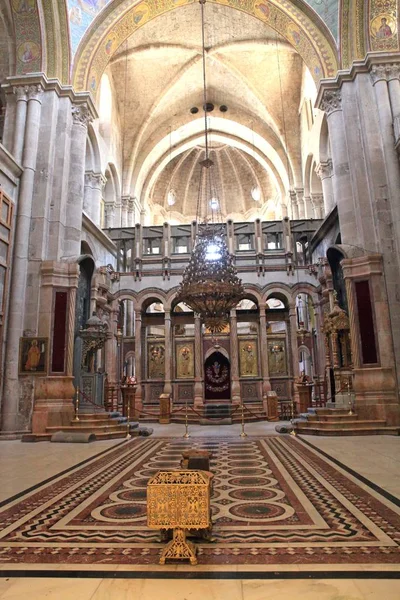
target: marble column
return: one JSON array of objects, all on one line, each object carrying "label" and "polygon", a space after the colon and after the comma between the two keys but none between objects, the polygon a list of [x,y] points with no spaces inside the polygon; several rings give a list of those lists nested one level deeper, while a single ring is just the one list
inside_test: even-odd
[{"label": "marble column", "polygon": [[142,354],[146,351],[142,346],[142,315],[140,310],[135,310],[135,369],[137,381],[137,386],[135,398],[135,404],[138,411],[142,410],[143,402],[143,396],[142,385],[141,383],[143,374],[142,363]]},{"label": "marble column", "polygon": [[323,194],[320,194],[314,193],[311,195],[311,199],[313,210],[312,218],[317,219],[323,219],[324,217],[324,201]]},{"label": "marble column", "polygon": [[[291,373],[294,381],[299,378],[299,367],[298,352],[297,329],[297,316],[296,307],[294,303],[290,304],[289,311],[289,339],[291,350]],[[299,401],[299,397],[297,387],[294,383],[293,386],[293,390],[294,392],[293,397],[296,403]]]},{"label": "marble column", "polygon": [[335,205],[333,192],[332,177],[333,173],[332,160],[328,159],[327,161],[320,162],[317,166],[315,170],[317,175],[321,181],[323,193],[323,200],[325,212],[325,215],[328,215]]},{"label": "marble column", "polygon": [[27,277],[31,212],[38,147],[42,98],[43,89],[39,83],[28,87],[28,101],[22,162],[23,172],[21,177],[15,228],[14,257],[10,288],[11,292],[8,318],[7,341],[7,353],[8,357],[5,368],[2,418],[3,422],[2,430],[9,433],[23,427],[25,423],[19,421],[19,404],[23,405],[23,394],[31,399],[33,384],[25,380],[20,389],[18,378],[18,358],[19,338],[23,335]]},{"label": "marble column", "polygon": [[267,336],[267,328],[266,309],[266,305],[261,304],[259,308],[260,320],[260,357],[262,380],[262,395],[264,406],[267,399],[267,393],[272,390],[269,375],[268,355]]},{"label": "marble column", "polygon": [[195,332],[195,373],[194,396],[194,402],[195,406],[199,407],[203,405],[204,401],[203,372],[203,357],[202,334],[202,326],[200,316],[196,313],[194,318]]},{"label": "marble column", "polygon": [[231,365],[231,392],[232,404],[241,404],[241,393],[239,373],[239,351],[238,344],[237,321],[236,309],[232,309],[230,313],[230,343]]},{"label": "marble column", "polygon": [[164,314],[164,323],[165,345],[165,377],[164,388],[163,393],[172,395],[172,380],[171,376],[172,372],[172,363],[173,357],[172,346],[171,323],[171,312],[167,309]]},{"label": "marble column", "polygon": [[12,153],[17,163],[21,164],[24,143],[27,109],[29,86],[20,86],[12,88],[16,98],[16,108],[13,143]]},{"label": "marble column", "polygon": [[88,106],[85,102],[84,104],[72,104],[72,111],[73,123],[71,132],[70,166],[69,177],[68,196],[66,208],[66,220],[64,244],[64,258],[71,258],[79,256],[80,252],[82,220],[83,197],[85,174],[85,162],[87,127],[88,123],[93,119]]},{"label": "marble column", "polygon": [[340,90],[325,90],[322,97],[319,108],[325,111],[327,115],[329,135],[332,154],[332,161],[334,174],[332,180],[334,195],[334,203],[338,204],[342,236],[343,240],[354,240],[357,231],[356,214],[353,203],[353,194],[350,174],[349,157],[346,136],[346,131],[342,108],[342,95]]},{"label": "marble column", "polygon": [[400,64],[391,64],[388,70],[387,77],[389,89],[389,93],[392,112],[393,118],[400,117]]}]

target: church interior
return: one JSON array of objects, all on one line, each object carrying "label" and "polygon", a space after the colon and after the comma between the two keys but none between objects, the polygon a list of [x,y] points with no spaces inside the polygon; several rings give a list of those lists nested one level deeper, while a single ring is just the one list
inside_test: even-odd
[{"label": "church interior", "polygon": [[400,1],[385,0],[0,0],[0,600],[24,598],[93,599],[136,597],[184,600],[230,597],[234,600],[363,600],[400,598]]}]

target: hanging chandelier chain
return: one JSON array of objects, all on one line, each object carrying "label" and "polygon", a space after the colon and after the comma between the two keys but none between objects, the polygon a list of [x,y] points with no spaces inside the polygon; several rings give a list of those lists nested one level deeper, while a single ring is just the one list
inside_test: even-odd
[{"label": "hanging chandelier chain", "polygon": [[205,136],[206,158],[207,161],[209,157],[208,142],[208,136],[207,113],[207,96],[206,89],[207,91],[206,82],[206,63],[205,40],[205,20],[204,7],[206,0],[199,0],[201,7],[202,36],[202,55],[203,77],[203,106],[205,126]]}]

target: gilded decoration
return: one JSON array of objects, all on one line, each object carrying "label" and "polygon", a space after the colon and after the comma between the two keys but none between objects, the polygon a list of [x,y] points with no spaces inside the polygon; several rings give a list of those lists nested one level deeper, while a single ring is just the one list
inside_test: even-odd
[{"label": "gilded decoration", "polygon": [[189,342],[176,342],[176,377],[179,379],[190,379],[194,377],[194,345],[193,340]]},{"label": "gilded decoration", "polygon": [[19,375],[47,375],[47,366],[48,358],[47,360],[48,348],[48,338],[38,337],[34,338],[30,337],[20,337],[19,356]]},{"label": "gilded decoration", "polygon": [[269,376],[283,375],[287,374],[286,345],[285,339],[268,339],[268,354]]},{"label": "gilded decoration", "polygon": [[258,377],[258,359],[257,340],[246,339],[248,340],[239,340],[239,345],[240,377]]},{"label": "gilded decoration", "polygon": [[[130,0],[115,0],[102,10],[102,21],[96,23],[96,27],[87,32],[84,44],[79,47],[76,56],[73,77],[73,85],[76,90],[89,90],[96,93],[103,73],[111,57],[126,39],[147,22],[180,6],[191,4],[196,0],[166,0],[162,3],[155,0],[143,0],[133,6]],[[331,77],[336,74],[338,67],[337,51],[333,39],[326,37],[321,29],[317,27],[310,17],[288,0],[248,0],[208,0],[244,12],[261,20],[273,28],[293,45],[299,53],[308,67],[317,84],[322,77]]]},{"label": "gilded decoration", "polygon": [[397,4],[396,0],[371,0],[370,5],[369,23],[370,41],[370,46],[373,51],[389,51],[398,50],[399,46],[397,32]]},{"label": "gilded decoration", "polygon": [[13,0],[12,5],[15,34],[16,48],[16,59],[15,74],[19,75],[31,72],[40,72],[42,69],[42,62],[41,58],[42,52],[39,15],[36,0]]},{"label": "gilded decoration", "polygon": [[167,544],[162,553],[159,564],[165,564],[166,559],[189,559],[192,564],[197,564],[195,545],[186,541],[186,529],[207,529],[211,526],[210,511],[211,474],[207,472],[192,470],[182,471],[159,471],[154,477],[149,480],[147,487],[147,523],[149,528],[156,529],[173,529],[173,540]]},{"label": "gilded decoration", "polygon": [[165,374],[165,344],[163,340],[161,341],[153,340],[148,342],[148,379],[157,379],[164,378]]}]

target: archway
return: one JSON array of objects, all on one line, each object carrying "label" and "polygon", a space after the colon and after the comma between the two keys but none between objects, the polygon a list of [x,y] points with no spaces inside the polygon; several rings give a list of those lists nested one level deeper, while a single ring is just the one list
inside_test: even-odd
[{"label": "archway", "polygon": [[230,362],[227,356],[218,350],[209,355],[204,364],[205,398],[206,401],[218,400],[222,400],[226,401],[230,400],[231,395],[230,376]]}]

